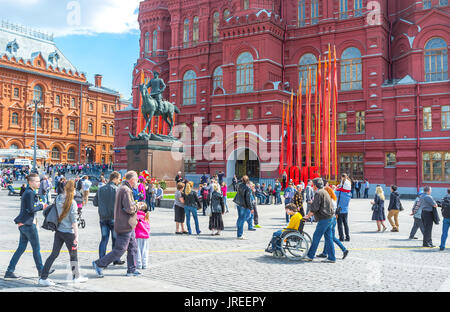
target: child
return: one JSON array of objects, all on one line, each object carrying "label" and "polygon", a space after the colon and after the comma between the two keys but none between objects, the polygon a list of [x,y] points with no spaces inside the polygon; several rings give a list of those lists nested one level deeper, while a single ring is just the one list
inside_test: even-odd
[{"label": "child", "polygon": [[152,184],[152,195],[150,205],[151,203],[150,211],[154,211],[155,210],[156,202],[156,195],[157,189],[155,184]]},{"label": "child", "polygon": [[286,205],[285,209],[286,213],[290,216],[290,220],[288,225],[285,229],[274,232],[270,246],[265,251],[271,253],[273,252],[275,256],[281,256],[281,243],[280,245],[281,240],[279,239],[285,230],[293,230],[298,231],[302,221],[303,217],[298,211],[296,205],[291,203]]},{"label": "child", "polygon": [[137,220],[138,222],[135,231],[136,239],[138,247],[137,258],[136,265],[137,263],[137,269],[146,269],[148,260],[148,242],[150,234],[149,213],[149,210],[144,211],[137,211]]}]

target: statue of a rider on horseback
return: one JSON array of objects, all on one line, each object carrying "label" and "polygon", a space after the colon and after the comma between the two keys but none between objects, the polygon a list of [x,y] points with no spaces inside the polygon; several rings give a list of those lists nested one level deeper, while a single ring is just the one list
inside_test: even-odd
[{"label": "statue of a rider on horseback", "polygon": [[[145,127],[141,133],[136,137],[130,134],[130,138],[133,140],[149,140],[168,141],[172,141],[176,139],[172,135],[172,129],[174,125],[173,118],[174,113],[180,113],[179,109],[173,104],[163,99],[162,94],[166,87],[163,79],[159,78],[159,73],[154,70],[154,78],[150,80],[146,79],[144,84],[139,85],[139,90],[142,97],[142,106],[141,111],[146,123]],[[169,135],[163,135],[153,134],[150,125],[151,121],[154,116],[162,116],[163,121],[169,125]],[[151,88],[151,93],[147,92],[149,88]],[[150,132],[146,132],[148,128]]]}]

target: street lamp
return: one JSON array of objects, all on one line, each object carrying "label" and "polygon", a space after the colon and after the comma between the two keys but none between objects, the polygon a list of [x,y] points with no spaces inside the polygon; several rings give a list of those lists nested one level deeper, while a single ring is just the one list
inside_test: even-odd
[{"label": "street lamp", "polygon": [[32,103],[28,104],[28,108],[32,108],[34,105],[34,126],[35,130],[34,139],[34,150],[33,163],[33,167],[32,172],[38,173],[37,168],[36,162],[37,160],[37,118],[38,110],[39,108],[43,108],[44,106],[40,104],[42,97],[42,90],[40,86],[36,85],[34,88],[34,93]]}]

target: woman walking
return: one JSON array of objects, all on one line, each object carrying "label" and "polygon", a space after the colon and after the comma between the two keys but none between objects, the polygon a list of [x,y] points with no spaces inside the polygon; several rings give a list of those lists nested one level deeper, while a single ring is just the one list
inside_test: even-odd
[{"label": "woman walking", "polygon": [[[383,190],[378,184],[376,188],[376,193],[373,201],[371,201],[373,213],[372,216],[372,220],[376,221],[378,230],[376,231],[378,232],[382,231],[383,233],[386,229],[386,227],[384,223],[385,219],[386,219],[384,209],[384,204],[385,196]],[[383,226],[383,230],[381,230],[381,226]]]},{"label": "woman walking", "polygon": [[74,199],[75,188],[75,184],[72,179],[65,184],[64,193],[58,196],[56,200],[56,206],[59,217],[58,221],[59,225],[55,233],[52,253],[46,261],[40,278],[38,284],[44,286],[55,286],[54,282],[48,279],[49,272],[52,265],[58,256],[64,243],[68,250],[70,257],[70,264],[72,271],[72,276],[73,282],[86,282],[87,278],[80,276],[77,256],[78,238],[77,209],[77,205]]},{"label": "woman walking", "polygon": [[199,209],[201,209],[201,204],[199,200],[196,192],[192,189],[193,183],[194,182],[189,181],[186,185],[185,192],[183,196],[184,198],[184,208],[186,216],[186,223],[188,231],[188,234],[191,235],[192,233],[190,223],[190,219],[192,213],[194,219],[197,235],[200,235],[201,232],[199,226],[197,211]]},{"label": "woman walking", "polygon": [[[182,192],[185,186],[184,183],[180,182],[177,185],[177,190],[175,193],[174,211],[175,213],[176,230],[175,234],[186,234],[188,233],[184,227],[185,217],[184,203],[185,203]],[[181,232],[180,230],[181,227]]]},{"label": "woman walking", "polygon": [[[210,196],[211,200],[210,202],[212,214],[209,219],[209,228],[212,232],[211,234],[212,236],[216,235],[220,235],[220,232],[224,230],[224,225],[222,215],[224,214],[225,210],[224,198],[222,194],[218,184],[216,183],[213,184],[214,190]],[[215,229],[216,233],[213,233]]]},{"label": "woman walking", "polygon": [[227,186],[225,182],[222,182],[221,190],[223,197],[224,202],[226,211],[228,213],[229,211],[227,203]]}]

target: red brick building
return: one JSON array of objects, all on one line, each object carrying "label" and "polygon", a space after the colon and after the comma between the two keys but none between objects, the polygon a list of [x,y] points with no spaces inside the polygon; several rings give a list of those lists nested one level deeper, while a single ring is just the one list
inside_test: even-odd
[{"label": "red brick building", "polygon": [[[126,152],[124,148],[128,140],[128,131],[134,132],[139,96],[137,89],[142,69],[149,78],[153,69],[160,72],[168,87],[164,97],[175,103],[182,110],[176,122],[196,131],[186,148],[196,152],[186,162],[186,171],[199,174],[224,170],[229,180],[235,175],[249,174],[255,178],[272,180],[278,176],[278,161],[273,159],[267,160],[258,146],[261,142],[268,142],[268,151],[280,141],[279,132],[263,134],[258,126],[255,131],[247,127],[253,125],[281,126],[282,104],[290,99],[290,88],[295,89],[309,67],[316,71],[318,58],[327,57],[328,44],[336,45],[339,87],[338,114],[339,123],[338,149],[341,172],[347,172],[355,178],[367,177],[373,186],[378,183],[384,185],[397,184],[403,193],[414,193],[420,185],[429,184],[442,190],[450,186],[450,81],[448,77],[448,51],[450,40],[450,8],[447,0],[431,0],[420,2],[409,0],[387,1],[345,0],[231,0],[227,1],[203,0],[195,1],[149,0],[141,2],[139,20],[141,30],[140,55],[135,67],[133,85],[134,107],[116,113],[116,165],[126,167]],[[198,147],[208,150],[215,137],[201,135],[199,123],[194,117],[200,117],[204,132],[205,125],[220,125],[225,130],[226,126],[239,125],[243,128],[220,140],[222,159],[207,160],[207,156],[198,153]],[[235,141],[241,136],[247,147],[235,147]]]}]

